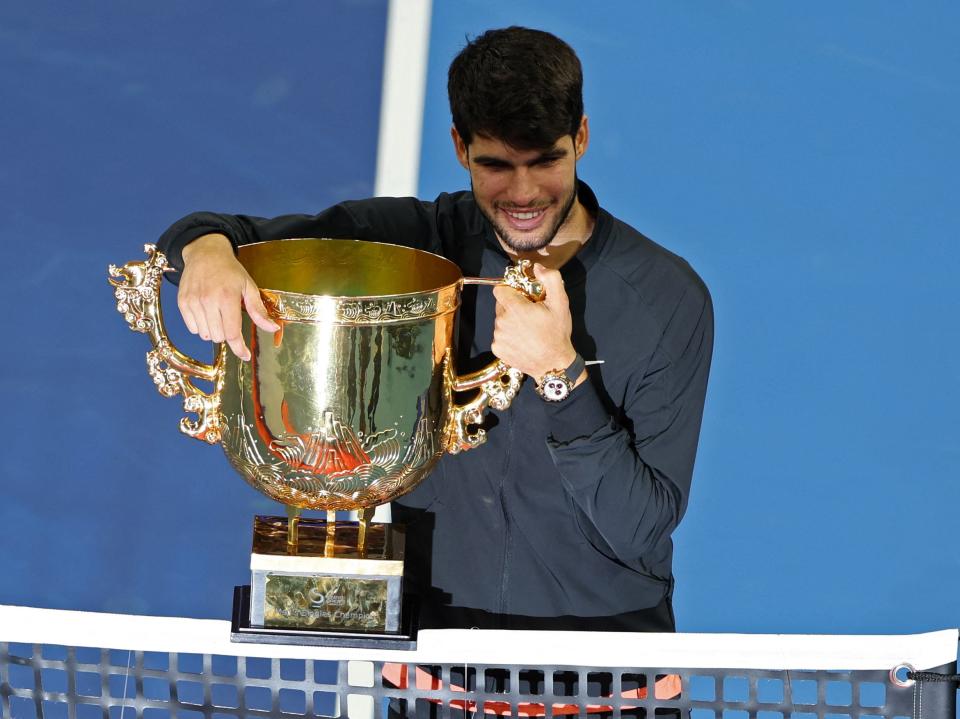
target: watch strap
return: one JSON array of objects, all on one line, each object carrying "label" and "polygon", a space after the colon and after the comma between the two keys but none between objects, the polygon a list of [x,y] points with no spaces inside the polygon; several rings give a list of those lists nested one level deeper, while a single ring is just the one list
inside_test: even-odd
[{"label": "watch strap", "polygon": [[573,361],[564,371],[564,373],[572,387],[576,382],[586,367],[585,361],[578,351]]}]

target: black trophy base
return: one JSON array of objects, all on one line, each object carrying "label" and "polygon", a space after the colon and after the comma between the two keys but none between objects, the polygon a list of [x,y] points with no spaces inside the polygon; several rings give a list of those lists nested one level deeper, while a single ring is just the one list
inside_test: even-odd
[{"label": "black trophy base", "polygon": [[241,585],[234,589],[230,640],[236,643],[264,643],[289,645],[402,650],[416,650],[417,618],[416,604],[411,597],[404,597],[401,615],[401,632],[388,634],[368,632],[343,632],[323,630],[255,627],[250,625],[249,613],[250,601],[250,585]]}]

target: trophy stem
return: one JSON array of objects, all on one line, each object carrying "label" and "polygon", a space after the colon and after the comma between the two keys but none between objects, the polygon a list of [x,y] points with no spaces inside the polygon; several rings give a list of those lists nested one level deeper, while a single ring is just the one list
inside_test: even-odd
[{"label": "trophy stem", "polygon": [[374,514],[374,508],[361,508],[358,512],[358,531],[357,550],[360,557],[364,559],[367,555],[366,543],[368,526]]},{"label": "trophy stem", "polygon": [[298,552],[299,526],[300,515],[302,510],[298,507],[290,505],[286,505],[286,511],[288,519],[286,548],[287,546],[287,554],[295,556]]},{"label": "trophy stem", "polygon": [[326,535],[324,549],[324,557],[333,557],[335,553],[336,525],[336,510],[328,510],[326,513]]}]

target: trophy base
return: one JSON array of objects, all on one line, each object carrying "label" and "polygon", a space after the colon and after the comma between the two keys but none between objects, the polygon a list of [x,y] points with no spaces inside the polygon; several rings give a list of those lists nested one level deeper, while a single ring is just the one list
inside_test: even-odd
[{"label": "trophy base", "polygon": [[230,640],[235,643],[280,644],[286,645],[403,650],[415,650],[417,646],[417,607],[413,597],[404,596],[402,614],[403,624],[401,632],[386,634],[319,630],[313,629],[275,629],[250,625],[250,585],[242,585],[234,588]]},{"label": "trophy base", "polygon": [[401,527],[391,525],[318,519],[259,516],[255,518],[251,572],[249,618],[251,626],[256,629],[294,631],[318,631],[337,634],[388,635],[401,632],[404,533]]}]

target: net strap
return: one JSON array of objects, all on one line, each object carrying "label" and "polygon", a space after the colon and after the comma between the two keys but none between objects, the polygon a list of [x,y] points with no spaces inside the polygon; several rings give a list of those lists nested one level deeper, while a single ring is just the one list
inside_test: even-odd
[{"label": "net strap", "polygon": [[911,671],[906,673],[907,679],[917,681],[953,683],[960,685],[960,674],[943,674],[934,672],[918,671]]}]

